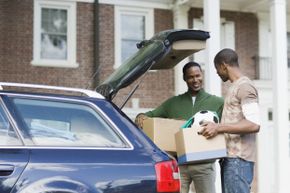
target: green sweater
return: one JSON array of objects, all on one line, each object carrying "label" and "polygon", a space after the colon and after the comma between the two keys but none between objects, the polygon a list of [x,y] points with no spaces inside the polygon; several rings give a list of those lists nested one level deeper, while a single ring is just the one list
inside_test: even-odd
[{"label": "green sweater", "polygon": [[201,89],[196,96],[195,102],[193,107],[192,97],[190,93],[188,92],[185,93],[177,96],[172,97],[167,100],[154,110],[146,112],[145,114],[149,117],[156,117],[176,119],[180,119],[187,120],[193,116],[193,115],[199,111],[204,110],[206,110],[215,111],[218,115],[220,119],[221,117],[224,103],[222,98],[214,95],[209,95],[211,94],[207,93],[202,89]]}]

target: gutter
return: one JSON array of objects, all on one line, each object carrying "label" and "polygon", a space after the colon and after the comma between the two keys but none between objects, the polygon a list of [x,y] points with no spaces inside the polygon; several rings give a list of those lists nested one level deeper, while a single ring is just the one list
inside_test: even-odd
[{"label": "gutter", "polygon": [[94,70],[93,80],[92,86],[93,84],[93,88],[97,88],[96,87],[99,83],[99,70],[100,65],[99,58],[99,0],[95,0],[94,3],[94,45]]}]

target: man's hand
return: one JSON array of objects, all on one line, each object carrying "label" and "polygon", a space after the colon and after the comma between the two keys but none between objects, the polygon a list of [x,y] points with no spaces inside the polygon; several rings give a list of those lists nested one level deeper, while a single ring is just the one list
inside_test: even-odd
[{"label": "man's hand", "polygon": [[202,127],[201,131],[198,132],[198,134],[202,135],[206,138],[209,139],[215,137],[218,133],[218,124],[211,122],[202,122],[204,123],[200,126]]},{"label": "man's hand", "polygon": [[138,127],[143,129],[143,121],[149,117],[145,115],[146,114],[141,113],[137,115],[135,119],[135,122]]}]

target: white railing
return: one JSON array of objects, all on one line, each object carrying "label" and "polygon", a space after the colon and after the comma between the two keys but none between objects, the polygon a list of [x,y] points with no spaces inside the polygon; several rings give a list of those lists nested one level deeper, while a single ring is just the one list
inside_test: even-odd
[{"label": "white railing", "polygon": [[262,80],[271,80],[272,78],[272,65],[271,58],[269,57],[255,57],[256,65],[257,79]]}]

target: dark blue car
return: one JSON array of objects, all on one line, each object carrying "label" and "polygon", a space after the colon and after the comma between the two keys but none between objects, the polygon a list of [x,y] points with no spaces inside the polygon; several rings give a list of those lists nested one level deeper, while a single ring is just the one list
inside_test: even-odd
[{"label": "dark blue car", "polygon": [[[208,38],[206,32],[190,30],[182,30],[180,31],[168,31],[157,35],[150,40],[139,43],[140,51],[123,65],[116,72],[97,88],[98,92],[89,90],[11,83],[0,83],[3,88],[0,93],[0,193],[146,193],[169,192],[179,192],[179,175],[176,160],[158,148],[120,109],[110,101],[116,95],[118,90],[130,84],[150,69],[164,67],[163,60],[168,65],[172,67],[182,59],[200,49],[196,48],[176,49],[173,45],[181,41],[192,40],[204,41]],[[19,89],[32,88],[33,92],[15,91]],[[59,91],[63,94],[52,94],[51,90]],[[175,61],[170,63],[169,59]],[[45,91],[49,89],[49,94]]]}]

